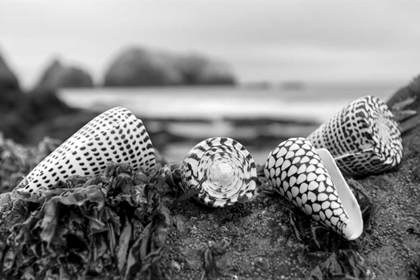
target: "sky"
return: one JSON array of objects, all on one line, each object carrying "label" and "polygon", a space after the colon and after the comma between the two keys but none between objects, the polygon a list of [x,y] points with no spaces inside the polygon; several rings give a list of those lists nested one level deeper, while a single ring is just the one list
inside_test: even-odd
[{"label": "sky", "polygon": [[400,82],[405,83],[420,74],[420,1],[357,1],[279,0],[271,1],[263,0],[249,1],[215,0],[211,1],[153,0],[148,1],[136,0],[0,0],[0,53],[18,76],[24,87],[30,87],[38,80],[41,73],[54,58],[58,57],[64,64],[82,67],[91,73],[97,83],[101,82],[105,72],[112,61],[121,51],[130,46],[139,46],[181,53],[197,52],[229,63],[240,82],[266,81],[273,82],[289,81],[338,82]]}]

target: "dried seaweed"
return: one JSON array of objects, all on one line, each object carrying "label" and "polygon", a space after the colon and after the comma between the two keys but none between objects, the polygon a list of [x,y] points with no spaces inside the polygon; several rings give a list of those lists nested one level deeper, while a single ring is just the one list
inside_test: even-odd
[{"label": "dried seaweed", "polygon": [[161,179],[161,174],[147,174],[141,171],[135,173],[129,165],[109,163],[102,176],[90,177],[73,176],[64,182],[59,182],[50,190],[42,192],[35,202],[24,198],[15,199],[3,209],[3,218],[0,222],[0,248],[2,277],[9,279],[138,279],[151,279],[161,274],[157,262],[165,249],[165,241],[170,229],[170,212],[161,202],[157,188],[166,182],[166,178]]}]

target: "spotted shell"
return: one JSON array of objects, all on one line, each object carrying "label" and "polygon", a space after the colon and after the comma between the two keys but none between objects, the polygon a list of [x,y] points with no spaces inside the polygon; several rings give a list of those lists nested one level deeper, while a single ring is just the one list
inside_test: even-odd
[{"label": "spotted shell", "polygon": [[276,190],[304,212],[315,220],[334,230],[349,240],[357,239],[361,234],[363,230],[363,223],[360,208],[355,198],[334,161],[330,153],[324,149],[316,150],[311,143],[303,138],[291,138],[279,144],[277,148],[270,153],[263,170],[268,181]]},{"label": "spotted shell", "polygon": [[223,207],[235,204],[237,202],[243,202],[247,201],[253,197],[256,190],[257,172],[255,162],[245,147],[235,140],[227,137],[208,138],[199,143],[191,149],[183,161],[181,169],[182,171],[182,185],[185,192],[199,188],[199,193],[193,197],[197,200],[206,205],[213,207]]},{"label": "spotted shell", "polygon": [[47,189],[51,187],[60,180],[64,180],[71,175],[97,175],[103,171],[106,167],[106,162],[110,161],[117,162],[128,162],[135,170],[141,168],[147,171],[155,167],[155,156],[153,146],[148,134],[141,120],[137,119],[130,111],[122,107],[116,107],[106,111],[93,119],[74,134],[37,165],[21,183],[16,188],[17,190],[31,193],[39,189]]},{"label": "spotted shell", "polygon": [[356,100],[344,108],[336,115],[322,125],[306,138],[313,143],[315,148],[324,148],[328,150],[336,160],[337,165],[343,173],[356,176],[373,174],[383,172],[397,165],[401,162],[403,148],[401,134],[397,123],[394,119],[393,115],[385,103],[376,97],[371,96],[367,96]]}]

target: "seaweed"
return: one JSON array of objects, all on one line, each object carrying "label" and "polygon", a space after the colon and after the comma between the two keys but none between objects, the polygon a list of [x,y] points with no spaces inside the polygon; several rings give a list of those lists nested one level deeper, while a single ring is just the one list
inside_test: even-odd
[{"label": "seaweed", "polygon": [[[357,251],[363,247],[363,235],[360,239],[353,241],[346,240],[330,229],[318,223],[312,221],[309,217],[294,207],[289,210],[290,214],[290,224],[298,240],[306,244],[309,256],[313,252],[329,253],[328,257],[316,265],[311,271],[306,279],[361,279],[367,277],[367,268],[364,260]],[[359,204],[362,214],[365,230],[368,233],[372,231],[372,225],[375,215],[380,211],[380,205],[374,202],[365,191],[362,185],[353,179],[349,179],[348,183],[354,194]]]},{"label": "seaweed", "polygon": [[0,247],[2,277],[9,279],[119,279],[151,279],[162,274],[157,263],[165,248],[165,242],[170,230],[170,212],[161,202],[158,188],[167,183],[161,174],[146,174],[142,170],[135,172],[128,164],[116,164],[109,162],[106,169],[102,175],[94,177],[73,176],[64,182],[59,182],[50,190],[41,192],[35,202],[22,197],[14,198],[12,192],[11,201],[3,209],[3,218],[0,225],[1,232]]},{"label": "seaweed", "polygon": [[0,193],[4,193],[12,190],[22,179],[31,170],[44,158],[56,148],[62,141],[55,139],[46,136],[38,145],[37,147],[28,148],[18,144],[9,139],[5,139],[1,131],[0,132]]},{"label": "seaweed", "polygon": [[353,250],[338,250],[338,252],[333,252],[327,259],[316,266],[310,273],[306,279],[316,280],[331,279],[361,279],[367,277],[367,270],[365,266],[363,258],[359,254]]}]

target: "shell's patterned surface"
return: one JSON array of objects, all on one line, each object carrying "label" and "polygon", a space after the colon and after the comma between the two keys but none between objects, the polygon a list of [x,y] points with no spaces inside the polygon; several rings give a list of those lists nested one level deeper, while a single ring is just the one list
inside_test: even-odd
[{"label": "shell's patterned surface", "polygon": [[[222,207],[232,205],[238,202],[244,202],[252,198],[256,190],[257,172],[255,162],[245,147],[235,140],[224,137],[216,137],[207,139],[199,143],[191,149],[185,158],[182,165],[182,184],[185,192],[200,187],[200,192],[194,197],[200,202],[209,206],[216,207]],[[202,183],[199,187],[200,181]]]},{"label": "shell's patterned surface", "polygon": [[331,228],[338,233],[344,236],[349,235],[346,229],[350,221],[348,216],[342,204],[335,186],[316,150],[311,143],[303,138],[291,138],[279,144],[277,148],[270,153],[267,160],[264,168],[264,172],[268,182],[284,196],[296,206],[316,220]]},{"label": "shell's patterned surface", "polygon": [[377,98],[371,96],[367,96],[354,101],[308,136],[307,140],[311,141],[316,148],[326,148],[334,157],[351,154],[335,161],[342,172],[351,175],[365,175],[377,173],[385,171],[395,166],[400,163],[402,156],[402,143],[401,134],[397,123],[394,119],[392,113],[384,102]]},{"label": "shell's patterned surface", "polygon": [[135,170],[141,167],[146,171],[155,167],[155,156],[153,146],[148,134],[141,120],[137,119],[130,111],[122,107],[116,107],[110,109],[96,117],[80,129],[37,165],[21,183],[15,188],[27,192],[32,192],[41,188],[46,189],[51,188],[57,181],[65,179],[71,175],[97,175],[104,170],[108,161],[121,162],[128,162]]}]

